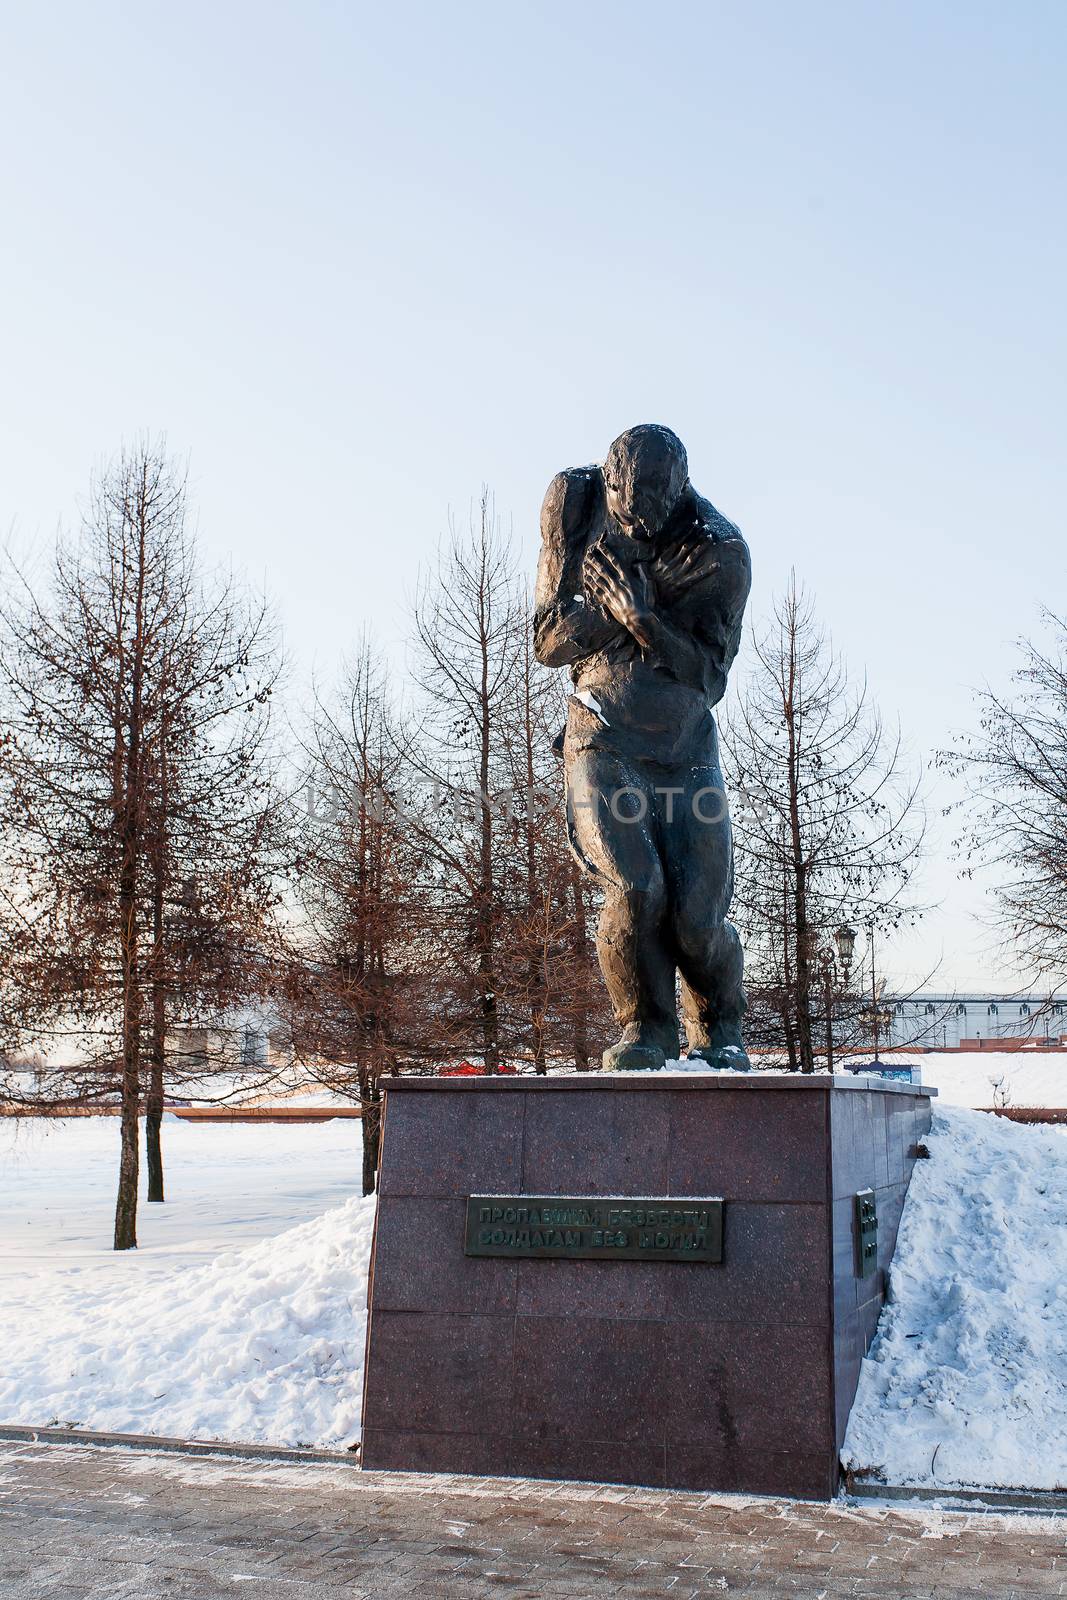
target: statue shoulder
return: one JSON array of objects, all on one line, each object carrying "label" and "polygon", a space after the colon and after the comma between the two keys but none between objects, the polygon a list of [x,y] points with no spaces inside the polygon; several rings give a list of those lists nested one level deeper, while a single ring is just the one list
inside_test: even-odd
[{"label": "statue shoulder", "polygon": [[747,554],[747,544],[739,528],[728,519],[709,501],[690,486],[687,492],[691,501],[687,508],[694,530],[704,535],[716,543],[736,542]]},{"label": "statue shoulder", "polygon": [[[725,616],[739,620],[747,601],[751,586],[751,560],[748,545],[737,526],[731,522],[708,501],[689,486],[683,511],[681,541],[706,539],[715,549],[714,576],[707,579],[709,595],[713,592],[716,606]],[[698,584],[693,594],[704,592],[705,586]]]},{"label": "statue shoulder", "polygon": [[571,539],[586,529],[590,517],[603,496],[603,475],[598,465],[566,469],[556,474],[549,485],[542,506],[540,523],[542,538],[547,542]]}]

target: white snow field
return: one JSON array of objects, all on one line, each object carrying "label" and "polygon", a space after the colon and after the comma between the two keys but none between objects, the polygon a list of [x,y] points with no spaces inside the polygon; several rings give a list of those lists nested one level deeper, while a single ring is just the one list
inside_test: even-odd
[{"label": "white snow field", "polygon": [[0,1423],[73,1425],[96,1429],[273,1443],[346,1446],[359,1437],[367,1275],[374,1201],[360,1198],[361,1129],[357,1120],[291,1126],[164,1123],[168,1202],[139,1208],[139,1250],[117,1254],[109,1250],[118,1152],[118,1119],[0,1120]]},{"label": "white snow field", "polygon": [[973,1052],[937,1052],[924,1055],[893,1055],[886,1058],[893,1064],[920,1064],[924,1081],[938,1088],[940,1103],[980,1108],[1001,1104],[1016,1107],[1067,1107],[1067,1052],[1024,1051],[1002,1052],[981,1050]]},{"label": "white snow field", "polygon": [[932,1487],[1067,1489],[1067,1134],[1062,1129],[1027,1126],[967,1109],[936,1108],[928,1144],[931,1160],[916,1163],[904,1211],[891,1273],[891,1292],[872,1351],[863,1366],[842,1455],[846,1465],[888,1483]]}]

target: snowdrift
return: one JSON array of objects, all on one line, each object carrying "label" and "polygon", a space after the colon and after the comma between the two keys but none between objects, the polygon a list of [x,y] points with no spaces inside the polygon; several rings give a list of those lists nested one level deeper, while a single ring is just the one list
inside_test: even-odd
[{"label": "snowdrift", "polygon": [[931,1159],[916,1164],[898,1237],[887,1304],[873,1348],[864,1364],[842,1454],[846,1468],[881,1481],[914,1486],[1067,1489],[1067,1133],[1030,1127],[955,1107],[935,1109],[928,1143]]},{"label": "snowdrift", "polygon": [[74,1426],[109,1431],[345,1448],[360,1434],[368,1266],[374,1213],[374,1196],[350,1200],[308,1222],[164,1280],[130,1285],[122,1293],[113,1280],[95,1291],[82,1286],[49,1299],[42,1319],[20,1318],[16,1327],[7,1329],[0,1373],[0,1420],[10,1423]]}]

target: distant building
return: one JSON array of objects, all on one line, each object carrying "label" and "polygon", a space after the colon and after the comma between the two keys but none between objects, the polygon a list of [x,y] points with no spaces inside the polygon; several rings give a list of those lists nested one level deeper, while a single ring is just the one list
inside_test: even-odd
[{"label": "distant building", "polygon": [[167,1048],[172,1070],[195,1072],[226,1069],[277,1070],[291,1064],[293,1053],[284,1031],[269,1025],[269,1020],[250,1014],[246,1016],[239,1015],[218,1026],[178,1024],[167,1033]]},{"label": "distant building", "polygon": [[889,1022],[890,1045],[897,1046],[917,1045],[932,1048],[1012,1049],[1025,1041],[1053,1048],[1067,1043],[1067,994],[1033,995],[922,993],[903,998],[885,996],[882,1003]]}]

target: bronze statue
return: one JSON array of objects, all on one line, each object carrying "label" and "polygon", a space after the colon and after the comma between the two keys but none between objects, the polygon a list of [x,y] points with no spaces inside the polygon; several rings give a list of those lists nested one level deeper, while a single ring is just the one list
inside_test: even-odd
[{"label": "bronze statue", "polygon": [[607,1070],[657,1069],[680,1052],[674,978],[680,974],[688,1054],[716,1066],[749,1068],[740,1033],[745,1005],[742,952],[737,932],[726,917],[732,894],[732,841],[712,707],[721,700],[738,646],[750,582],[749,550],[740,532],[691,486],[685,449],[671,429],[644,424],[626,431],[611,446],[604,464],[557,473],[547,492],[541,514],[542,549],[536,592],[535,643],[540,662],[570,668],[574,686],[563,740],[570,842],[577,860],[603,884],[605,900],[596,938],[601,966],[622,1036],[603,1056]]}]

